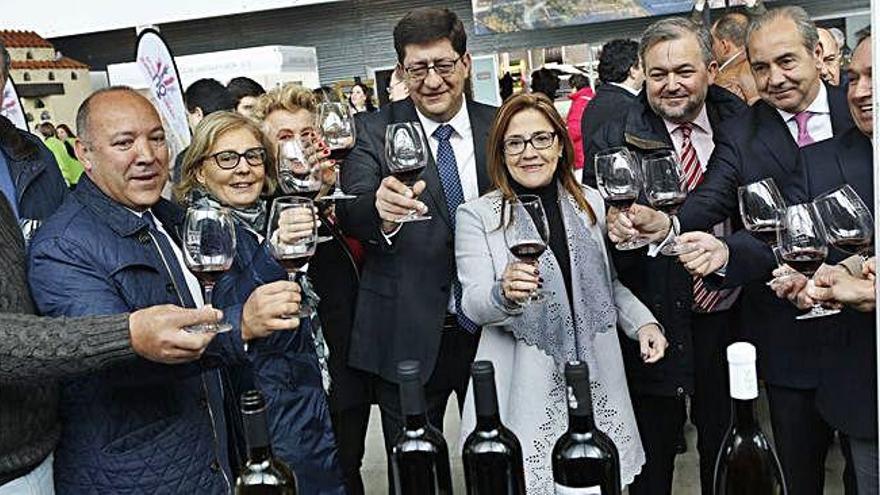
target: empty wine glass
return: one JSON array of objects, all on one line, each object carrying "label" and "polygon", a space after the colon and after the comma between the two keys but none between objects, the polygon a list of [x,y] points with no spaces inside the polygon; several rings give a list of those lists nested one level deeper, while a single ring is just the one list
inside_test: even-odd
[{"label": "empty wine glass", "polygon": [[[504,236],[506,244],[512,255],[520,261],[537,267],[540,257],[547,248],[549,240],[549,229],[545,211],[539,197],[532,195],[521,195],[515,200],[504,202]],[[529,301],[544,301],[544,293],[537,289],[530,296]]]},{"label": "empty wine glass", "polygon": [[[236,241],[234,220],[226,208],[219,209],[210,207],[192,207],[187,210],[183,230],[183,252],[186,265],[204,287],[204,306],[212,306],[212,293],[217,280],[231,267],[236,253]],[[207,323],[185,327],[188,332],[227,332],[233,327],[227,323]]]},{"label": "empty wine glass", "polygon": [[[762,180],[739,187],[737,191],[739,208],[744,228],[754,236],[770,246],[779,267],[785,267],[778,244],[778,231],[781,227],[781,218],[787,205],[773,178],[767,178]],[[771,285],[796,273],[792,271],[779,275],[766,284]]]},{"label": "empty wine glass", "polygon": [[319,198],[324,201],[349,200],[357,197],[343,192],[339,179],[340,175],[340,167],[355,144],[355,130],[354,117],[348,105],[337,103],[322,103],[318,105],[317,120],[317,127],[330,150],[330,158],[335,161],[334,172],[335,176],[334,189],[332,194]]},{"label": "empty wine glass", "polygon": [[281,141],[278,146],[277,160],[279,188],[286,194],[303,194],[314,196],[319,192],[322,184],[317,166],[309,162],[299,138],[292,138]]},{"label": "empty wine glass", "polygon": [[[624,215],[638,198],[641,188],[641,176],[637,158],[627,148],[612,148],[598,153],[595,158],[595,167],[597,186],[600,193],[608,204],[615,207]],[[619,250],[631,250],[640,248],[650,243],[650,239],[637,235],[614,246]]]},{"label": "empty wine glass", "polygon": [[[417,122],[390,123],[386,128],[385,143],[385,150],[386,160],[390,173],[402,183],[411,188],[417,182],[427,165],[429,149],[421,125]],[[431,216],[419,214],[415,209],[395,222],[400,223],[429,220]]]},{"label": "empty wine glass", "polygon": [[[779,247],[783,260],[791,267],[810,279],[824,262],[828,253],[827,238],[824,227],[813,203],[807,203],[790,206],[784,210],[782,217],[782,224],[779,230]],[[808,319],[836,314],[841,311],[834,309],[827,309],[816,303],[810,312],[797,316],[798,320]]]},{"label": "empty wine glass", "polygon": [[[644,183],[644,190],[648,203],[653,207],[670,215],[674,214],[687,197],[687,187],[680,161],[673,150],[663,150],[649,154],[642,159],[642,167]],[[694,250],[688,244],[668,243],[663,246],[660,252],[668,256],[678,256]]]},{"label": "empty wine glass", "polygon": [[[316,218],[316,209],[314,204],[310,199],[301,197],[282,197],[276,199],[273,203],[268,226],[267,236],[271,253],[281,266],[287,271],[289,280],[307,284],[306,274],[301,271],[315,252],[318,239]],[[301,304],[300,317],[310,317],[315,310],[311,306],[311,301],[304,297]]]},{"label": "empty wine glass", "polygon": [[873,250],[874,219],[871,212],[852,187],[848,184],[815,198],[814,203],[828,235],[828,241],[836,248],[848,253],[860,255],[864,259],[869,258]]}]

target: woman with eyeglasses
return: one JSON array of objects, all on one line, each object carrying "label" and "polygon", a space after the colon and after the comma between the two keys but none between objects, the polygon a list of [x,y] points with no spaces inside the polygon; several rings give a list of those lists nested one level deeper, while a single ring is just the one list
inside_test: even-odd
[{"label": "woman with eyeglasses", "polygon": [[[274,289],[273,282],[287,279],[287,273],[273,258],[265,241],[268,199],[275,191],[277,175],[270,142],[252,120],[237,113],[224,111],[211,114],[198,126],[182,163],[182,179],[175,189],[175,195],[179,202],[188,206],[226,207],[240,227],[236,245],[236,262],[232,268],[241,267],[239,273],[227,273],[218,282],[214,295],[217,306],[224,307],[237,303],[252,290],[271,293]],[[238,367],[227,369],[229,389],[226,411],[237,444],[240,463],[243,450],[238,399],[244,391],[258,387],[268,400],[269,425],[274,453],[287,463],[297,474],[300,494],[344,494],[327,401],[322,386],[322,378],[308,320],[301,319],[299,328],[291,332],[276,332],[264,339],[247,343],[247,360]],[[295,235],[299,229],[310,230],[315,220],[309,213],[305,218],[294,218],[286,234]],[[296,312],[287,307],[274,308],[267,306],[264,310],[273,312],[275,319]],[[253,287],[260,280],[264,285]]]},{"label": "woman with eyeglasses", "polygon": [[[456,219],[456,260],[463,291],[462,308],[467,315],[483,328],[475,359],[491,360],[495,366],[501,418],[522,442],[528,494],[554,494],[550,455],[556,440],[567,428],[566,389],[563,376],[565,362],[581,359],[589,366],[596,426],[610,437],[619,452],[621,485],[628,485],[641,468],[645,458],[629,397],[617,330],[640,342],[644,361],[654,363],[663,357],[667,343],[654,315],[617,279],[604,245],[605,206],[597,190],[578,184],[572,172],[573,149],[563,120],[545,95],[521,94],[507,100],[498,111],[487,141],[487,168],[492,185],[491,192],[458,208]],[[512,214],[524,218],[516,201],[541,202],[549,231],[545,250],[534,263],[517,261],[511,256]],[[463,435],[474,428],[473,397],[469,390],[464,408]],[[542,292],[543,300],[531,300],[537,291]],[[523,228],[539,230],[538,221]]]}]

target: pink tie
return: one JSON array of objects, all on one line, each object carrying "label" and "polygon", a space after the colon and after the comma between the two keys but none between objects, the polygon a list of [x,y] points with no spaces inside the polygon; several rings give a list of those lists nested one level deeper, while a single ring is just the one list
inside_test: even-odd
[{"label": "pink tie", "polygon": [[808,111],[803,111],[798,113],[793,117],[797,125],[798,131],[797,144],[799,148],[815,143],[815,141],[809,133],[808,127],[808,123],[814,114]]}]

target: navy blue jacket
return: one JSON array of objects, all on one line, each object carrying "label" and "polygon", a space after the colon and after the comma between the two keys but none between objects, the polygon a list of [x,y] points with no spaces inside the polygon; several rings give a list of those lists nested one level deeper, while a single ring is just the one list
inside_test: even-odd
[{"label": "navy blue jacket", "polygon": [[[298,479],[300,493],[306,495],[345,495],[326,395],[323,390],[320,371],[309,322],[302,319],[299,329],[288,332],[276,332],[267,338],[250,343],[247,363],[237,368],[236,372],[242,375],[232,377],[232,382],[237,384],[236,396],[249,387],[254,386],[262,391],[267,399],[270,433],[274,453],[294,470]],[[239,229],[236,261],[231,269],[219,282],[214,295],[227,304],[243,303],[249,293],[260,284],[288,278],[286,272],[273,260],[265,243],[261,244],[253,232]]]},{"label": "navy blue jacket", "polygon": [[[216,366],[242,359],[243,349],[238,330],[215,337],[201,361],[179,365],[164,365],[137,358],[119,366],[68,380],[63,385],[60,410],[64,426],[55,461],[56,490],[60,494],[109,493],[229,493],[232,480],[228,467],[225,418],[222,411],[220,384]],[[45,222],[32,241],[29,263],[29,278],[34,299],[41,314],[57,316],[101,315],[122,313],[160,304],[183,304],[147,231],[147,223],[102,193],[88,178],[83,178],[55,215]],[[151,209],[172,237],[179,235],[183,211],[163,200]],[[225,315],[236,322],[241,308],[230,308]]]},{"label": "navy blue jacket", "polygon": [[17,128],[5,117],[0,116],[0,149],[6,160],[17,194],[17,207],[21,219],[45,220],[60,206],[68,191],[67,187],[53,154],[46,147],[39,138],[27,132]]}]

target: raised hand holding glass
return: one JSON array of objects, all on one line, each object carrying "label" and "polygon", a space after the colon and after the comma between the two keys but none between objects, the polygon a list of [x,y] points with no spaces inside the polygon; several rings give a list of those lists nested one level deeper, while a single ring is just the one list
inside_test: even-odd
[{"label": "raised hand holding glass", "polygon": [[[188,209],[185,217],[183,235],[183,252],[186,265],[201,283],[204,291],[204,306],[211,306],[213,289],[217,281],[232,265],[236,251],[236,242],[234,221],[226,208],[219,209],[208,207],[196,207]],[[227,332],[233,327],[227,323],[213,323],[190,326],[185,329],[191,332]]]},{"label": "raised hand holding glass", "polygon": [[[429,149],[420,124],[416,122],[392,123],[386,127],[385,148],[386,162],[391,174],[410,189],[418,180],[427,165]],[[432,218],[427,215],[422,215],[415,210],[395,221],[401,223],[428,220]]]},{"label": "raised hand holding glass", "polygon": [[[687,189],[681,164],[676,154],[671,150],[653,152],[642,159],[642,168],[644,183],[644,192],[649,204],[653,207],[670,215],[674,214],[687,197]],[[677,256],[689,252],[693,249],[689,244],[667,243],[661,250],[662,254],[669,256]]]},{"label": "raised hand holding glass", "polygon": [[339,103],[321,103],[318,108],[317,119],[317,127],[330,150],[330,158],[335,161],[335,177],[334,189],[331,195],[323,196],[319,200],[326,201],[349,200],[357,197],[346,193],[341,188],[339,177],[341,165],[355,144],[355,130],[354,117],[351,112],[349,106]]},{"label": "raised hand holding glass", "polygon": [[[316,209],[313,202],[309,198],[295,197],[282,197],[276,199],[273,204],[268,227],[267,237],[272,255],[287,272],[290,281],[297,281],[302,268],[306,265],[315,251],[318,236],[317,232]],[[309,318],[313,312],[308,300],[304,299],[301,305],[300,316]]]},{"label": "raised hand holding glass", "polygon": [[[642,183],[638,160],[627,148],[612,148],[598,153],[595,158],[595,167],[597,186],[600,193],[608,204],[615,207],[624,214],[638,198]],[[650,243],[650,239],[637,235],[614,246],[619,250],[631,250],[640,248]]]},{"label": "raised hand holding glass", "polygon": [[[532,195],[521,195],[515,200],[505,202],[503,214],[504,236],[506,244],[512,255],[520,261],[537,267],[541,256],[547,248],[549,240],[549,229],[545,211],[539,197]],[[540,290],[535,290],[528,301],[542,301],[545,296]]]}]

